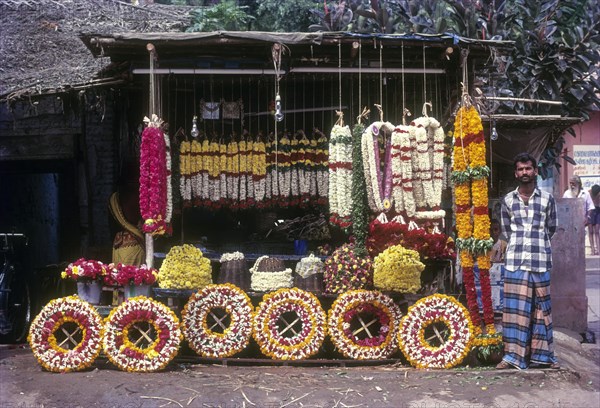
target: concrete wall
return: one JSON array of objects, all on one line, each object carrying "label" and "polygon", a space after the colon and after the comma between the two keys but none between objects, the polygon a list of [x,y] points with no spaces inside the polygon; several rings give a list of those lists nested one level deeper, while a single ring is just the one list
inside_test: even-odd
[{"label": "concrete wall", "polygon": [[[592,113],[590,120],[575,126],[576,137],[566,133],[565,136],[565,144],[564,151],[568,156],[573,157],[574,147],[578,145],[595,146],[598,153],[597,160],[600,160],[600,111]],[[592,179],[586,180],[590,174],[583,174],[583,169],[579,170],[576,167],[562,159],[560,163],[562,167],[559,179],[558,187],[561,194],[568,188],[568,180],[574,173],[582,176],[582,179],[589,189],[591,183],[597,183],[600,178],[600,172],[594,172],[596,177]],[[600,168],[599,164],[596,168]],[[555,195],[559,195],[557,192]]]},{"label": "concrete wall", "polygon": [[584,235],[584,221],[578,222],[574,220],[583,220],[583,199],[570,199],[556,198],[558,217],[558,230],[552,240],[553,268],[551,274],[551,292],[553,323],[555,327],[562,327],[578,332],[583,332],[587,330],[587,316],[588,300],[586,294],[586,283]]}]

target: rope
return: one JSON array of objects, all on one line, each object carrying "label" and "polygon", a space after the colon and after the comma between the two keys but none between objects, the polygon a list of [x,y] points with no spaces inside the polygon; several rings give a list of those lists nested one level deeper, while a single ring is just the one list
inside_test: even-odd
[{"label": "rope", "polygon": [[[359,105],[359,108],[362,103],[362,44],[360,40],[359,43],[359,67],[358,71],[359,77],[359,87],[358,85],[359,90],[359,94],[358,96],[359,102],[358,107]],[[360,118],[362,114],[357,117],[358,124],[359,122],[360,124]]]},{"label": "rope", "polygon": [[339,101],[339,109],[341,112],[342,108],[342,73],[341,69],[342,67],[341,56],[342,58],[341,51],[341,43],[339,43],[338,46],[338,71]]},{"label": "rope", "polygon": [[[382,54],[383,46],[382,42],[380,42],[379,63],[379,73],[380,79],[379,83],[380,99],[380,105],[383,105],[383,75],[382,58]],[[383,115],[381,120],[383,121]],[[382,115],[381,110],[380,113]]]}]

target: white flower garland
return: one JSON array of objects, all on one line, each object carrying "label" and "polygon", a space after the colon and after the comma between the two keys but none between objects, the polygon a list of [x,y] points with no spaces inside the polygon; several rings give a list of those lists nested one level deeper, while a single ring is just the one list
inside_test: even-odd
[{"label": "white flower garland", "polygon": [[349,221],[351,215],[352,207],[352,145],[351,141],[352,135],[349,126],[344,126],[334,125],[331,132],[329,147],[329,189],[330,211],[334,218],[338,220],[342,223]]},{"label": "white flower garland", "polygon": [[203,200],[210,200],[210,189],[209,172],[212,165],[212,160],[210,156],[210,144],[208,139],[204,139],[201,145],[200,154],[200,162],[199,166],[201,187],[200,198]]},{"label": "white flower garland", "polygon": [[411,138],[412,156],[413,178],[413,193],[415,200],[417,211],[423,210],[427,204],[425,194],[425,186],[427,183],[427,177],[426,175],[429,171],[429,162],[427,140],[427,132],[426,127],[429,122],[429,117],[422,117],[414,120],[411,124],[409,132]]},{"label": "white flower garland", "polygon": [[[29,331],[28,341],[33,353],[39,364],[47,370],[53,372],[66,372],[82,370],[88,367],[95,361],[101,350],[103,331],[103,320],[94,307],[76,296],[71,296],[51,300],[32,321]],[[71,349],[63,348],[62,344],[57,344],[56,334],[66,323],[72,323],[78,326],[81,337],[80,342]]]},{"label": "white flower garland", "polygon": [[[109,360],[123,371],[142,372],[152,372],[164,369],[177,353],[183,336],[180,327],[179,320],[172,310],[165,305],[144,296],[131,298],[111,311],[105,322],[105,334],[103,340],[103,349]],[[144,348],[137,347],[129,338],[129,331],[139,322],[145,322],[153,326],[155,338],[151,344]]]},{"label": "white flower garland", "polygon": [[221,264],[222,263],[235,260],[241,260],[245,259],[244,255],[242,252],[236,251],[235,252],[229,253],[223,253],[220,259]]},{"label": "white flower garland", "polygon": [[[248,344],[252,332],[253,308],[251,301],[247,294],[239,288],[230,284],[222,284],[220,285],[209,285],[192,295],[182,310],[182,325],[184,335],[192,349],[200,355],[206,357],[223,358],[231,356],[243,350]],[[223,310],[230,316],[230,324],[221,332],[213,331],[208,325],[207,319],[212,310],[217,308]]]},{"label": "white flower garland", "polygon": [[185,203],[190,203],[192,196],[192,162],[191,143],[187,141],[183,141],[180,145],[180,192],[182,199]]},{"label": "white flower garland", "polygon": [[[317,353],[325,338],[327,331],[327,317],[317,297],[311,293],[297,288],[282,289],[264,296],[263,300],[256,309],[253,327],[253,336],[263,353],[272,358],[284,360],[299,360],[307,358]],[[280,329],[278,323],[282,315],[290,312],[294,312],[301,323],[299,333],[292,327]]]},{"label": "white flower garland", "polygon": [[393,169],[391,161],[391,148],[392,140],[388,141],[385,147],[384,169],[382,174],[377,138],[381,128],[385,126],[390,129],[394,129],[394,126],[388,122],[375,122],[366,128],[361,137],[361,148],[363,155],[363,165],[369,205],[373,212],[378,213],[387,211],[392,207],[393,193]]}]

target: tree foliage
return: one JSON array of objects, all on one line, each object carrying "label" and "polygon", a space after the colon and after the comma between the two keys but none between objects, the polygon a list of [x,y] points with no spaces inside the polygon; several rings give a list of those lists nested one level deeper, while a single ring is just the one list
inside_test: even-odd
[{"label": "tree foliage", "polygon": [[319,10],[319,7],[323,7],[323,2],[319,0],[298,0],[294,1],[276,0],[258,0],[256,9],[255,20],[252,29],[258,31],[291,32],[305,32],[309,26],[318,20],[310,13],[314,10]]},{"label": "tree foliage", "polygon": [[225,0],[212,6],[198,8],[192,11],[192,25],[185,30],[188,32],[201,32],[227,30],[230,31],[244,31],[249,29],[249,24],[255,18],[245,12],[246,6],[239,6],[235,0]]}]

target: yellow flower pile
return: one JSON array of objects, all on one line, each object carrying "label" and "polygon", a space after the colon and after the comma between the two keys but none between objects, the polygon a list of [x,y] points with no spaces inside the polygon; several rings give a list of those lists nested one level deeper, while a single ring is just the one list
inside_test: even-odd
[{"label": "yellow flower pile", "polygon": [[392,291],[406,293],[415,293],[420,289],[421,285],[420,277],[425,265],[420,261],[420,257],[417,251],[404,248],[402,245],[396,245],[386,249],[375,258],[374,265],[374,284],[375,288],[385,291]]},{"label": "yellow flower pile", "polygon": [[158,284],[160,288],[169,289],[200,289],[212,283],[212,269],[210,260],[203,256],[202,251],[192,245],[184,244],[185,245],[172,247],[168,253],[159,270],[158,279]]}]

